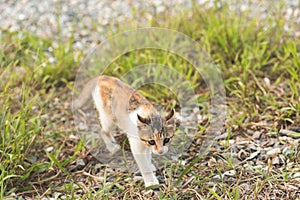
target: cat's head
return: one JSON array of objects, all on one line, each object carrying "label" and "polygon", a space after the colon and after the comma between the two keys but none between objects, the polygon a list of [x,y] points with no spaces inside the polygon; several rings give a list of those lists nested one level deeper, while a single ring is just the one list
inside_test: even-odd
[{"label": "cat's head", "polygon": [[171,141],[172,137],[174,136],[175,128],[174,124],[170,123],[173,120],[171,120],[174,115],[174,111],[173,109],[165,116],[161,116],[157,114],[144,118],[139,115],[137,115],[138,121],[138,126],[140,139],[145,143],[145,145],[152,149],[152,153],[160,155],[165,154],[168,150],[168,146],[167,146]]}]

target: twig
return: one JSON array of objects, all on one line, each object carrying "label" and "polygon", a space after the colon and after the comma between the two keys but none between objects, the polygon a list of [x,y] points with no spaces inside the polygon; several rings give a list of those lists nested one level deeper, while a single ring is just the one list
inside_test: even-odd
[{"label": "twig", "polygon": [[263,92],[264,96],[267,96],[267,93],[263,87],[259,82],[254,73],[250,70],[247,71],[252,75],[252,76],[255,82],[259,89]]}]

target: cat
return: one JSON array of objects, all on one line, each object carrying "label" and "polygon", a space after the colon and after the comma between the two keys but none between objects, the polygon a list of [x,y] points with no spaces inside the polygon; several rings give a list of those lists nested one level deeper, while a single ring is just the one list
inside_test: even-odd
[{"label": "cat", "polygon": [[79,108],[89,97],[85,91],[93,89],[92,96],[98,115],[101,128],[100,134],[107,148],[111,155],[115,153],[121,148],[119,144],[117,144],[111,131],[117,127],[126,132],[132,153],[141,173],[146,187],[153,185],[160,184],[154,172],[156,171],[155,166],[151,163],[152,153],[163,156],[168,150],[168,145],[174,135],[174,127],[171,120],[174,115],[174,109],[164,116],[161,116],[152,104],[143,96],[141,94],[119,79],[114,77],[103,75],[92,80],[86,85],[78,99],[74,101],[73,108]]}]

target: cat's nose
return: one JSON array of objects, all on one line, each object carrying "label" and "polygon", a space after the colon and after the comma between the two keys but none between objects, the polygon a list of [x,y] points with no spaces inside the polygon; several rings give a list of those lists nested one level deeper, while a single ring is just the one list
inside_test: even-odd
[{"label": "cat's nose", "polygon": [[164,150],[162,149],[158,150],[157,153],[161,155],[162,154],[164,154]]}]

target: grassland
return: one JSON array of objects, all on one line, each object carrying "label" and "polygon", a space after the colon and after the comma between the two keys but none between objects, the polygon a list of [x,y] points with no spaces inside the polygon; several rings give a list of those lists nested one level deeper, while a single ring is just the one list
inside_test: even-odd
[{"label": "grassland", "polygon": [[[253,17],[247,12],[239,13],[232,12],[226,4],[221,8],[216,7],[207,9],[194,7],[189,11],[172,17],[161,14],[153,19],[148,26],[169,28],[182,32],[199,42],[213,60],[221,69],[227,96],[228,114],[224,129],[228,134],[219,145],[203,158],[198,159],[196,149],[200,144],[196,138],[186,155],[187,165],[180,165],[175,163],[159,170],[159,174],[164,183],[154,193],[144,190],[142,182],[131,179],[132,175],[116,171],[101,164],[91,156],[77,137],[70,107],[72,90],[76,73],[85,52],[74,50],[72,37],[66,41],[56,41],[55,45],[51,38],[39,38],[29,33],[21,31],[15,32],[2,31],[0,39],[0,79],[0,199],[12,199],[20,197],[38,199],[46,197],[73,199],[153,198],[164,199],[274,199],[300,199],[299,169],[300,161],[299,133],[293,132],[289,135],[282,135],[280,130],[287,130],[300,125],[300,38],[292,32],[285,30],[284,26],[289,22],[293,27],[293,22],[284,20],[278,3],[265,19]],[[206,101],[209,96],[208,91],[202,88],[200,75],[190,70],[190,64],[183,59],[168,52],[147,49],[131,52],[120,57],[107,68],[106,74],[119,76],[139,64],[152,62],[173,66],[188,78],[199,95],[199,102]],[[168,89],[153,86],[152,88],[144,88],[142,93],[154,102],[166,105],[173,104]],[[251,143],[259,149],[288,147],[278,163],[271,157],[247,159],[256,151],[249,150]],[[234,143],[243,146],[245,154],[233,151]],[[199,125],[200,134],[205,133],[206,121]],[[80,159],[84,160],[85,166],[79,169],[76,163]],[[128,29],[128,26],[118,25],[118,32]],[[132,21],[129,25],[131,29],[135,28],[137,22]],[[260,133],[259,140],[253,138],[256,133]],[[261,156],[267,152],[261,151]]]}]

